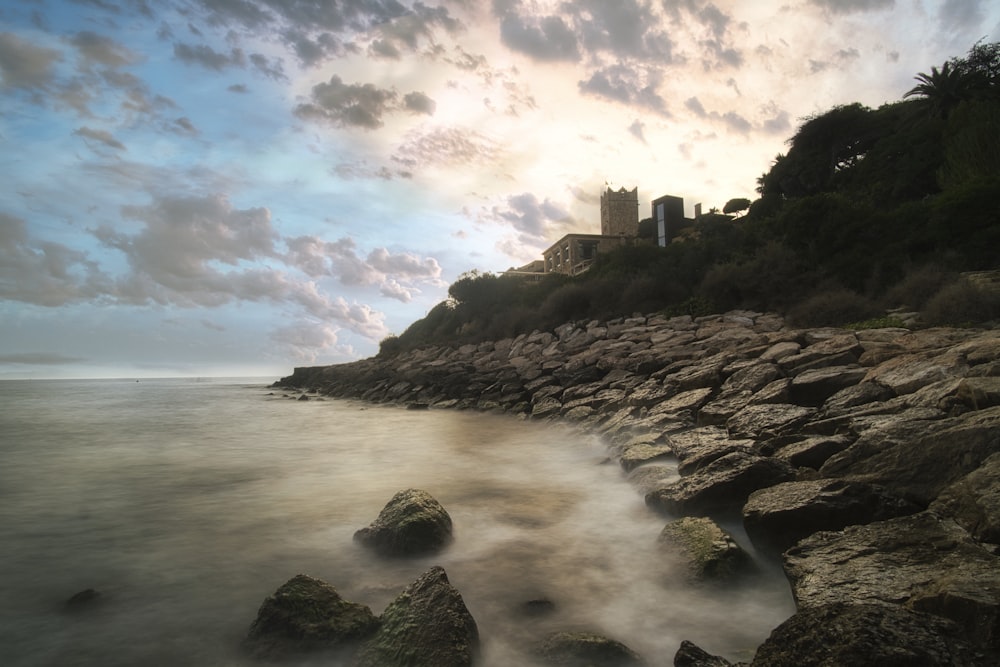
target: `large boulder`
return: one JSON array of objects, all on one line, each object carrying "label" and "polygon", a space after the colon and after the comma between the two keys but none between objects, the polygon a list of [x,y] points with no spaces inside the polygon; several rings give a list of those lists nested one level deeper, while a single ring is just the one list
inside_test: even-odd
[{"label": "large boulder", "polygon": [[851,605],[832,604],[802,610],[777,627],[758,649],[751,667],[917,667],[984,667],[996,665],[997,654],[977,646],[965,636],[960,626],[945,619],[895,606],[872,604]]},{"label": "large boulder", "polygon": [[869,437],[863,436],[848,449],[830,459],[819,471],[828,476],[845,476],[857,480],[882,485],[894,492],[926,507],[942,490],[975,470],[991,455],[1000,452],[1000,407],[993,407],[949,419],[920,422],[897,421],[897,424],[878,429]]},{"label": "large boulder", "polygon": [[832,366],[804,371],[792,379],[790,390],[791,401],[798,405],[818,407],[839,391],[858,384],[865,377],[867,370],[858,366]]},{"label": "large boulder", "polygon": [[801,540],[784,554],[784,566],[799,610],[834,604],[901,604],[911,609],[945,617],[964,627],[985,646],[1000,648],[1000,558],[984,549],[953,521],[929,512],[859,526],[852,526],[837,532],[820,532]]},{"label": "large boulder", "polygon": [[619,641],[597,634],[582,632],[558,632],[547,637],[536,649],[536,653],[546,665],[568,667],[640,667],[644,664],[639,655]]},{"label": "large boulder", "polygon": [[685,564],[689,577],[696,581],[726,581],[746,571],[752,562],[749,556],[730,534],[724,531],[712,519],[701,517],[686,517],[667,524],[661,532],[658,539],[662,549],[666,552],[680,557]]},{"label": "large boulder", "polygon": [[360,648],[357,658],[357,667],[412,667],[418,665],[441,667],[467,667],[473,664],[479,649],[479,637],[477,624],[465,605],[460,593],[451,585],[443,568],[435,566],[407,587],[383,612],[378,632]]},{"label": "large boulder", "polygon": [[1000,544],[1000,453],[989,456],[978,469],[944,489],[929,508],[940,514],[951,517],[978,540],[993,544]]},{"label": "large boulder", "polygon": [[379,553],[389,556],[401,556],[420,555],[436,551],[448,544],[453,538],[452,522],[450,516],[440,503],[424,490],[408,489],[396,493],[385,506],[372,524],[357,531],[354,535],[355,540],[373,548]]},{"label": "large boulder", "polygon": [[347,647],[373,634],[378,626],[378,620],[367,606],[344,600],[330,583],[300,574],[285,583],[263,602],[245,640],[245,647],[256,657],[275,659],[294,654]]},{"label": "large boulder", "polygon": [[753,543],[760,548],[781,552],[812,533],[820,531],[839,530],[849,525],[864,524],[919,512],[921,508],[889,493],[879,486],[844,480],[819,479],[787,482],[753,492],[743,508],[744,525]]},{"label": "large boulder", "polygon": [[744,452],[734,452],[717,459],[703,468],[664,487],[646,494],[645,501],[649,506],[676,516],[701,515],[738,510],[753,491],[793,479],[796,475],[788,464],[773,458],[758,456]]}]

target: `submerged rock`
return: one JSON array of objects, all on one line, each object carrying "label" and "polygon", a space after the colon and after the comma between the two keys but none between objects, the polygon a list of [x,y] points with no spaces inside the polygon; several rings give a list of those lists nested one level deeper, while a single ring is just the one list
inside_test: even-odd
[{"label": "submerged rock", "polygon": [[684,639],[675,655],[673,663],[674,667],[733,667],[732,663],[718,656],[710,654],[693,643]]},{"label": "submerged rock", "polygon": [[724,581],[731,579],[747,570],[752,561],[749,556],[730,534],[724,531],[711,519],[700,517],[687,517],[667,524],[660,534],[658,540],[662,548],[667,551],[681,556],[685,561],[689,575],[696,580]]},{"label": "submerged rock", "polygon": [[344,600],[332,586],[324,581],[300,574],[285,583],[263,602],[245,640],[245,646],[255,657],[278,658],[292,654],[345,647],[370,635],[378,628],[378,620],[367,606]]},{"label": "submerged rock", "polygon": [[537,655],[542,658],[545,664],[563,667],[642,667],[643,663],[640,656],[621,642],[596,634],[580,632],[560,632],[549,636],[536,649]]},{"label": "submerged rock", "polygon": [[370,526],[356,531],[353,538],[386,556],[403,556],[420,555],[439,550],[453,540],[452,523],[450,516],[439,502],[425,491],[414,489],[397,492]]},{"label": "submerged rock", "polygon": [[479,637],[477,624],[465,605],[460,593],[451,585],[443,568],[435,566],[407,587],[383,612],[378,632],[360,648],[356,663],[358,667],[412,667],[416,666],[453,667],[467,667],[473,664],[479,648]]}]

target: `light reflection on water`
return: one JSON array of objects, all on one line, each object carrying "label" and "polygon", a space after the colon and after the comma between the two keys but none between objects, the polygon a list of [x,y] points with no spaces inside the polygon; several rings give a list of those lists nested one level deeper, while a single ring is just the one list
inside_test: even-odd
[{"label": "light reflection on water", "polygon": [[[0,639],[5,665],[245,665],[238,646],[263,599],[294,574],[303,573],[329,581],[348,599],[369,605],[376,613],[431,565],[442,564],[478,623],[483,642],[482,665],[532,664],[522,651],[548,631],[574,629],[594,630],[623,641],[655,664],[669,664],[682,639],[690,639],[710,651],[743,660],[793,609],[787,584],[771,563],[756,582],[727,591],[691,586],[655,545],[665,519],[650,512],[596,439],[567,427],[525,422],[506,416],[450,411],[412,411],[340,401],[294,402],[257,383],[142,381],[0,381]],[[393,493],[407,487],[424,488],[442,502],[453,518],[457,539],[444,553],[413,560],[380,560],[353,543],[352,532],[370,522]],[[63,613],[64,600],[87,587],[103,592],[100,604],[81,613]],[[551,599],[556,610],[542,617],[524,614],[525,601]]]}]

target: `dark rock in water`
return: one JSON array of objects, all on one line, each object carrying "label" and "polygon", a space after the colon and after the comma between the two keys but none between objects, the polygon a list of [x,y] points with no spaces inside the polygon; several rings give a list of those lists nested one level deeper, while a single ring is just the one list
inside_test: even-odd
[{"label": "dark rock in water", "polygon": [[353,538],[386,556],[401,556],[420,555],[439,550],[453,540],[451,518],[441,504],[428,493],[417,489],[409,489],[396,493],[385,506],[371,525],[356,532]]},{"label": "dark rock in water", "polygon": [[711,655],[690,641],[683,640],[679,648],[674,657],[673,667],[733,667],[732,663],[718,656]]},{"label": "dark rock in water", "polygon": [[788,464],[774,459],[741,452],[734,452],[717,459],[705,467],[665,487],[648,493],[644,498],[648,506],[676,515],[703,515],[718,511],[730,511],[739,509],[753,491],[794,479],[795,473]]},{"label": "dark rock in water", "polygon": [[807,481],[792,481],[759,490],[751,494],[743,510],[744,525],[751,540],[760,548],[781,552],[808,535],[819,531],[840,530],[850,525],[865,524],[919,512],[922,508],[889,493],[879,486],[844,480],[819,479]]},{"label": "dark rock in water", "polygon": [[951,517],[979,541],[1000,545],[1000,453],[988,457],[978,469],[943,490],[929,508],[944,516]]},{"label": "dark rock in water", "polygon": [[800,611],[775,629],[756,653],[751,667],[984,667],[997,665],[998,656],[989,650],[976,647],[963,636],[959,626],[942,618],[909,610],[899,606],[874,604],[852,605],[836,604],[821,606]]},{"label": "dark rock in water", "polygon": [[380,618],[381,625],[377,633],[361,647],[357,657],[357,667],[411,667],[415,666],[454,667],[466,667],[472,664],[478,654],[479,640],[477,624],[465,605],[460,593],[450,584],[443,568],[435,566],[406,588],[385,610]]},{"label": "dark rock in water", "polygon": [[367,606],[345,601],[329,583],[301,574],[294,577],[277,589],[275,593],[264,600],[243,644],[253,655],[263,658],[278,658],[289,655],[312,651],[342,648],[371,635],[378,626],[378,621]]},{"label": "dark rock in water", "polygon": [[581,632],[560,632],[549,636],[537,647],[537,655],[548,665],[564,667],[642,667],[643,663],[640,656],[621,642],[596,634]]},{"label": "dark rock in water", "polygon": [[690,577],[695,580],[726,581],[746,571],[752,562],[749,556],[730,534],[724,531],[713,521],[707,518],[686,517],[667,524],[660,534],[658,540],[662,547],[669,552],[679,555],[685,560]]},{"label": "dark rock in water", "polygon": [[93,607],[103,599],[102,594],[94,588],[89,588],[78,592],[66,600],[66,609],[70,611],[80,611],[84,609]]},{"label": "dark rock in water", "polygon": [[297,400],[300,401],[309,401],[310,397],[304,394],[303,394],[299,396]]},{"label": "dark rock in water", "polygon": [[1000,559],[974,542],[964,530],[950,519],[943,519],[929,511],[914,515],[850,528],[838,532],[820,532],[801,540],[784,554],[784,566],[799,610],[834,604],[896,603],[915,610],[943,616],[961,625],[984,646],[1000,649]]},{"label": "dark rock in water", "polygon": [[555,609],[555,604],[550,600],[543,598],[529,600],[520,605],[521,611],[526,615],[532,617],[543,616],[552,613]]}]

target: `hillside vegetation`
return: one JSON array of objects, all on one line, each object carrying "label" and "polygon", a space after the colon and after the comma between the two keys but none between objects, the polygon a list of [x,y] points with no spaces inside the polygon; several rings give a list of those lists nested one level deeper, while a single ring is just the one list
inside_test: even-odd
[{"label": "hillside vegetation", "polygon": [[[976,44],[967,54],[916,76],[917,85],[900,100],[874,109],[855,103],[806,118],[767,172],[757,178],[757,198],[742,217],[706,216],[685,239],[662,248],[642,241],[598,257],[590,271],[573,278],[551,273],[538,280],[476,272],[467,273],[449,287],[449,297],[400,335],[383,340],[379,355],[389,355],[423,345],[498,339],[579,319],[608,318],[636,313],[703,314],[739,308],[779,311],[803,326],[842,325],[884,316],[887,309],[900,308],[921,312],[925,324],[966,324],[1000,318],[1000,304],[995,295],[960,277],[961,272],[1000,269],[1000,43]],[[725,210],[745,208],[746,200],[730,200]]]}]

